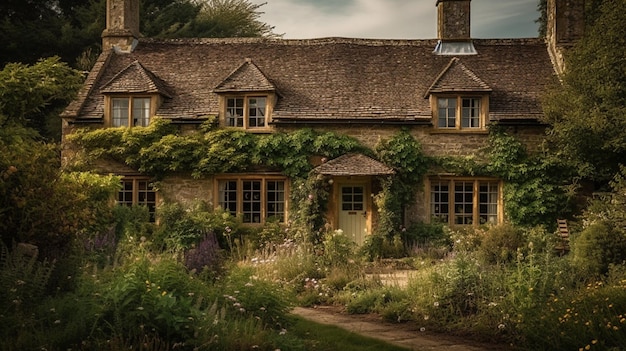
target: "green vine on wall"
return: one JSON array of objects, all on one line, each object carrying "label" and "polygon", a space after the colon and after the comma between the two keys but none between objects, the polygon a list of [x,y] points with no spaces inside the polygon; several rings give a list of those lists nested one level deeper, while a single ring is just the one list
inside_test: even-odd
[{"label": "green vine on wall", "polygon": [[475,156],[459,157],[441,157],[433,160],[434,164],[448,172],[452,172],[458,175],[499,177],[505,183],[503,191],[505,211],[507,219],[514,224],[526,226],[546,225],[550,228],[556,224],[556,218],[565,217],[571,210],[572,191],[567,185],[567,180],[571,178],[571,168],[548,154],[538,151],[533,153],[529,153],[523,143],[515,137],[506,132],[505,128],[498,126],[492,126],[489,130],[488,145]]},{"label": "green vine on wall", "polygon": [[241,130],[226,128],[219,128],[211,121],[207,122],[197,132],[183,133],[166,119],[155,119],[148,128],[115,128],[91,130],[78,130],[69,140],[84,149],[87,160],[107,158],[120,162],[159,179],[171,172],[188,172],[195,178],[221,173],[244,172],[258,167],[275,168],[291,178],[305,178],[312,167],[309,161],[310,156],[321,156],[333,159],[347,152],[371,153],[354,138],[329,132],[323,133],[304,128],[291,133],[254,134]]}]

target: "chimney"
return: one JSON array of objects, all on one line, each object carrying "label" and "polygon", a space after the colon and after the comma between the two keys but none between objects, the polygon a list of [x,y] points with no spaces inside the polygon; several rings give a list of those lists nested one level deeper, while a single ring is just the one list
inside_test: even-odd
[{"label": "chimney", "polygon": [[470,26],[470,4],[471,0],[437,0],[436,4],[437,10],[437,31],[439,41],[434,51],[436,55],[472,55],[477,54],[471,39]]},{"label": "chimney", "polygon": [[570,48],[583,36],[585,23],[584,5],[584,1],[580,0],[548,0],[547,5],[547,16],[546,39],[548,43],[549,52],[555,66],[558,74],[562,74],[565,69],[565,61],[564,56],[566,51]]},{"label": "chimney", "polygon": [[136,45],[139,35],[139,4],[140,0],[106,0],[106,27],[102,34],[102,50],[105,51],[113,48],[118,52],[124,52],[128,53],[132,51]]}]

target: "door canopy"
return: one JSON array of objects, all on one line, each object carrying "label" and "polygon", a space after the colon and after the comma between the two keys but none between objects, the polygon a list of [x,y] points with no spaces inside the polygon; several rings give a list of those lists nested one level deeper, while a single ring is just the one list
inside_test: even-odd
[{"label": "door canopy", "polygon": [[379,176],[392,175],[396,172],[386,165],[370,157],[360,154],[352,153],[354,154],[346,154],[322,164],[314,169],[314,172],[322,175],[333,176]]}]

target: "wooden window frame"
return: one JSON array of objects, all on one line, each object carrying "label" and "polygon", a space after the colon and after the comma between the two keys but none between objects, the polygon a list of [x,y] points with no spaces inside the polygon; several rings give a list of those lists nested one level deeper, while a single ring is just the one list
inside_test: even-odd
[{"label": "wooden window frame", "polygon": [[[121,181],[121,188],[117,195],[116,204],[130,206],[143,205],[148,207],[150,216],[150,221],[155,223],[156,208],[158,201],[158,193],[154,188],[150,179],[145,177],[124,177]],[[145,189],[141,189],[141,183],[145,183]],[[153,200],[149,199],[149,194],[153,194]],[[130,188],[125,187],[130,183]],[[127,199],[129,195],[131,199]],[[141,199],[143,193],[143,199]]]},{"label": "wooden window frame", "polygon": [[[453,94],[431,95],[431,109],[433,112],[433,126],[437,132],[486,132],[487,120],[489,108],[489,95],[473,94],[469,94]],[[467,100],[471,101],[476,100],[479,104],[478,108],[477,126],[464,126],[465,118],[463,115],[465,110],[468,109],[462,103]],[[439,105],[441,100],[450,100],[455,101],[454,112],[454,125],[451,127],[450,118],[446,119],[446,126],[440,126],[440,107]],[[470,115],[470,121],[474,118]],[[447,111],[451,110],[447,107]]]},{"label": "wooden window frame", "polygon": [[[129,128],[140,126],[136,124],[137,122],[134,118],[134,103],[135,99],[149,99],[149,109],[146,126],[152,122],[155,115],[156,107],[158,100],[153,94],[116,94],[114,95],[105,95],[105,125],[108,127],[119,128],[121,127],[126,128],[131,127]],[[118,99],[128,99],[128,125],[114,126],[114,100]]]},{"label": "wooden window frame", "polygon": [[[452,226],[459,225],[469,225],[500,224],[504,221],[503,198],[503,182],[495,178],[480,177],[476,178],[464,177],[434,177],[427,179],[425,199],[427,203],[428,219],[432,221],[438,218],[442,222]],[[459,210],[457,194],[470,194],[471,198],[465,197],[461,203],[464,207]],[[471,194],[467,190],[467,184],[471,184]],[[467,206],[471,206],[471,213],[467,212]],[[463,185],[462,192],[457,185]],[[447,211],[442,210],[441,207],[446,207]],[[448,191],[441,190],[444,186]],[[460,224],[458,219],[463,219]]]},{"label": "wooden window frame", "polygon": [[[272,120],[273,103],[275,98],[275,94],[261,93],[248,93],[244,94],[231,94],[222,96],[220,100],[221,108],[220,106],[221,115],[220,122],[222,126],[232,128],[238,128],[254,132],[266,132],[271,130],[270,124]],[[250,99],[265,99],[265,113],[264,124],[262,127],[251,125],[251,118],[258,120],[261,118],[251,116],[250,114],[251,106]],[[243,106],[241,106],[243,113],[241,117],[242,121],[241,125],[230,125],[229,120],[232,117],[229,117],[229,100],[233,99],[239,99],[243,100]]]},{"label": "wooden window frame", "polygon": [[[234,195],[236,199],[228,198],[228,210],[232,214],[242,218],[244,224],[249,225],[264,225],[271,217],[268,213],[282,213],[282,218],[278,218],[280,223],[284,223],[288,220],[289,197],[289,181],[287,177],[279,175],[224,175],[215,177],[214,188],[214,203],[216,208],[222,207],[226,200],[221,198],[224,190],[220,185],[226,182],[230,182],[235,184],[235,190],[229,187],[228,192]],[[253,195],[258,189],[259,195],[258,202],[260,206],[258,210],[244,208],[245,204],[254,202],[255,198],[245,199],[246,191]],[[270,182],[283,182],[283,189],[272,189],[268,186]],[[246,189],[245,184],[251,182],[259,182],[260,187],[257,189]],[[270,194],[282,194],[283,198],[282,201],[275,200],[270,199]],[[270,204],[278,205],[282,203],[282,212],[276,209],[272,210],[268,209]],[[258,214],[258,221],[253,217]],[[248,213],[251,217],[247,217]]]}]

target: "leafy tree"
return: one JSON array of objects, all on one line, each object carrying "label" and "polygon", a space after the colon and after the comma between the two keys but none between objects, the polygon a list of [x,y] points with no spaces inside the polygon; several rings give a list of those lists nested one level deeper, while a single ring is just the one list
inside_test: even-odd
[{"label": "leafy tree", "polygon": [[59,57],[52,57],[38,62],[33,65],[29,65],[18,63],[7,64],[0,72],[0,127],[17,126],[22,126],[35,129],[42,136],[55,139],[60,139],[60,122],[58,114],[74,97],[82,82],[82,77],[79,72],[70,68],[67,64],[60,62]]},{"label": "leafy tree", "polygon": [[[10,62],[20,62],[32,64],[41,58],[52,56],[60,56],[64,62],[75,63],[80,69],[89,70],[100,50],[101,34],[105,27],[106,0],[91,0],[87,1],[73,0],[6,0],[0,3],[0,45],[3,49],[0,53],[0,66]],[[259,21],[259,8],[265,4],[253,4],[246,0],[142,0],[140,6],[140,32],[147,37],[175,38],[182,37],[245,37],[274,36],[271,26]]]},{"label": "leafy tree", "polygon": [[626,3],[622,0],[604,0],[592,17],[592,22],[586,29],[585,37],[567,54],[567,72],[563,75],[561,84],[554,87],[547,95],[544,102],[545,121],[551,125],[549,136],[556,158],[565,160],[575,166],[580,176],[605,185],[618,172],[618,165],[626,160],[626,61],[624,51],[626,44]]}]

